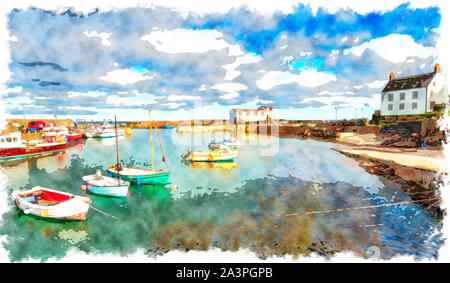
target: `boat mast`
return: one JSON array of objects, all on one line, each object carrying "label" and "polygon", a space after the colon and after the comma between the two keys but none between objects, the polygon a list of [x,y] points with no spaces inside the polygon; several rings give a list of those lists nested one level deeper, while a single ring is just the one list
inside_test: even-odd
[{"label": "boat mast", "polygon": [[149,126],[150,138],[150,142],[151,158],[151,169],[154,170],[154,166],[153,151],[153,147],[152,134],[152,130],[151,113],[151,109],[149,109]]},{"label": "boat mast", "polygon": [[118,179],[118,183],[120,186],[120,165],[119,158],[118,141],[117,125],[117,121],[116,116],[115,114],[115,127],[116,145],[116,157],[117,159],[116,168]]}]

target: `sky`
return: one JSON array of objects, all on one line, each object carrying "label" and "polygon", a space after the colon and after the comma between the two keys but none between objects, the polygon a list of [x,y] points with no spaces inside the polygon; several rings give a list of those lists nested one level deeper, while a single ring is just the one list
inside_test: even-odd
[{"label": "sky", "polygon": [[356,9],[349,7],[326,8],[309,2],[285,1],[277,8],[256,9],[246,2],[224,7],[180,7],[169,1],[165,3],[157,1],[148,5],[114,8],[89,7],[83,11],[70,8],[51,9],[44,6],[19,7],[9,11],[6,18],[10,59],[8,64],[9,76],[2,91],[2,107],[7,117],[22,118],[25,110],[26,118],[52,118],[55,112],[59,118],[95,120],[113,119],[116,114],[119,120],[148,120],[148,109],[152,109],[152,118],[160,120],[211,119],[227,119],[231,108],[254,108],[264,105],[275,107],[277,119],[336,119],[371,118],[372,113],[380,107],[380,91],[387,82],[390,71],[400,76],[431,72],[439,54],[436,46],[440,36],[441,12],[438,6],[415,6],[405,1],[390,8]]}]

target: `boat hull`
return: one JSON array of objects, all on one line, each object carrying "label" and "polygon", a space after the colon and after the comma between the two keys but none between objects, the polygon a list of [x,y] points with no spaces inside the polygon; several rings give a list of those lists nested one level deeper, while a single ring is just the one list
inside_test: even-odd
[{"label": "boat hull", "polygon": [[75,141],[64,143],[54,143],[50,145],[46,146],[37,146],[33,149],[29,150],[24,146],[20,147],[0,149],[0,161],[14,160],[38,156],[43,155],[51,154],[63,151],[68,148],[73,146],[81,142],[81,140],[75,140]]},{"label": "boat hull", "polygon": [[111,178],[103,176],[102,175],[100,179],[96,179],[97,175],[89,175],[81,177],[88,191],[95,194],[100,195],[114,197],[124,198],[128,196],[128,190],[130,183],[122,180],[120,182],[116,179]]},{"label": "boat hull", "polygon": [[[93,137],[97,138],[112,138],[116,137],[116,135],[114,131],[107,131],[102,133],[102,132],[98,133]],[[125,131],[123,130],[118,130],[117,135],[118,136],[123,136],[125,135]]]},{"label": "boat hull", "polygon": [[[135,168],[124,167],[124,169],[135,169],[143,171],[139,174],[126,174],[123,169],[120,172],[120,178],[127,181],[134,183],[138,185],[143,184],[166,184],[170,176],[170,172],[166,171],[162,171],[152,172],[150,170]],[[107,169],[109,175],[113,177],[118,177],[117,173],[113,166]],[[144,172],[148,170],[148,173]]]},{"label": "boat hull", "polygon": [[188,160],[191,162],[233,162],[234,160],[237,156],[239,152],[237,151],[233,151],[228,153],[224,153],[217,151],[211,151],[209,152],[192,152],[188,155],[186,156],[182,156],[183,158]]},{"label": "boat hull", "polygon": [[87,184],[87,185],[87,190],[92,193],[99,195],[114,197],[122,198],[126,198],[128,195],[128,186],[105,187],[103,187],[94,186]]},{"label": "boat hull", "polygon": [[[59,191],[38,187],[34,187],[33,189],[23,192],[14,191],[12,194],[16,207],[24,213],[46,219],[70,220],[77,221],[85,221],[90,207],[91,200],[85,197],[73,195],[68,193],[58,192]],[[43,190],[54,198],[60,197],[62,200],[56,204],[47,206],[36,204],[26,200],[22,195],[31,195]]]}]

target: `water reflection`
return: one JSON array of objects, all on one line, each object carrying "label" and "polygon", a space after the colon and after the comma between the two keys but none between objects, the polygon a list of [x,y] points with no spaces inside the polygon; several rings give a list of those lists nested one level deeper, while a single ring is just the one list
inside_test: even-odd
[{"label": "water reflection", "polygon": [[[326,257],[340,251],[349,250],[364,257],[371,246],[379,247],[382,259],[397,255],[412,254],[421,257],[435,257],[442,243],[440,229],[427,213],[414,204],[395,206],[378,206],[386,203],[410,200],[397,185],[385,179],[369,174],[350,159],[330,149],[331,143],[294,139],[279,139],[279,152],[273,156],[261,155],[260,145],[245,144],[234,163],[181,163],[180,156],[189,145],[189,136],[177,136],[177,143],[172,142],[175,131],[160,130],[160,134],[172,174],[166,186],[130,186],[130,197],[122,199],[91,195],[93,208],[89,210],[87,221],[82,223],[55,223],[19,214],[10,198],[10,210],[2,216],[0,235],[7,235],[5,246],[12,260],[22,260],[30,257],[45,260],[51,257],[63,257],[72,245],[86,252],[113,253],[132,253],[140,248],[150,248],[153,253],[175,249],[185,250],[218,247],[224,250],[235,250],[239,248],[249,248],[262,258],[287,254],[299,256],[316,252]],[[100,140],[88,139],[79,147],[72,148],[63,154],[30,160],[3,169],[8,177],[7,189],[28,189],[37,185],[81,195],[81,177],[107,168],[116,162],[115,146],[105,146]],[[119,149],[121,163],[127,166],[148,167],[150,159],[148,130],[135,130],[132,138],[120,138]],[[161,153],[156,149],[154,158],[156,169],[164,167]],[[211,140],[211,135],[202,135],[205,144]],[[364,209],[350,209],[372,205],[376,208]]]}]

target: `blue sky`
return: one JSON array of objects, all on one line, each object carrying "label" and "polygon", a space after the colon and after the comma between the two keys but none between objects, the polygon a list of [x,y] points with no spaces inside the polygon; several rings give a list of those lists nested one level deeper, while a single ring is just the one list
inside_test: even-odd
[{"label": "blue sky", "polygon": [[347,8],[330,12],[324,8],[315,9],[298,2],[290,12],[263,13],[245,6],[205,13],[184,13],[172,8],[161,6],[92,11],[89,15],[75,12],[49,11],[33,8],[11,10],[8,16],[9,41],[11,54],[10,75],[2,100],[7,116],[23,117],[23,105],[28,117],[51,117],[56,109],[58,117],[93,119],[113,118],[116,113],[120,120],[145,120],[151,107],[154,119],[227,118],[229,109],[236,107],[274,106],[278,117],[290,119],[334,119],[337,106],[339,118],[369,117],[380,105],[380,91],[386,82],[390,71],[400,76],[432,71],[437,55],[436,45],[441,18],[438,7],[413,8],[407,2],[392,9],[375,10],[363,13]]}]

